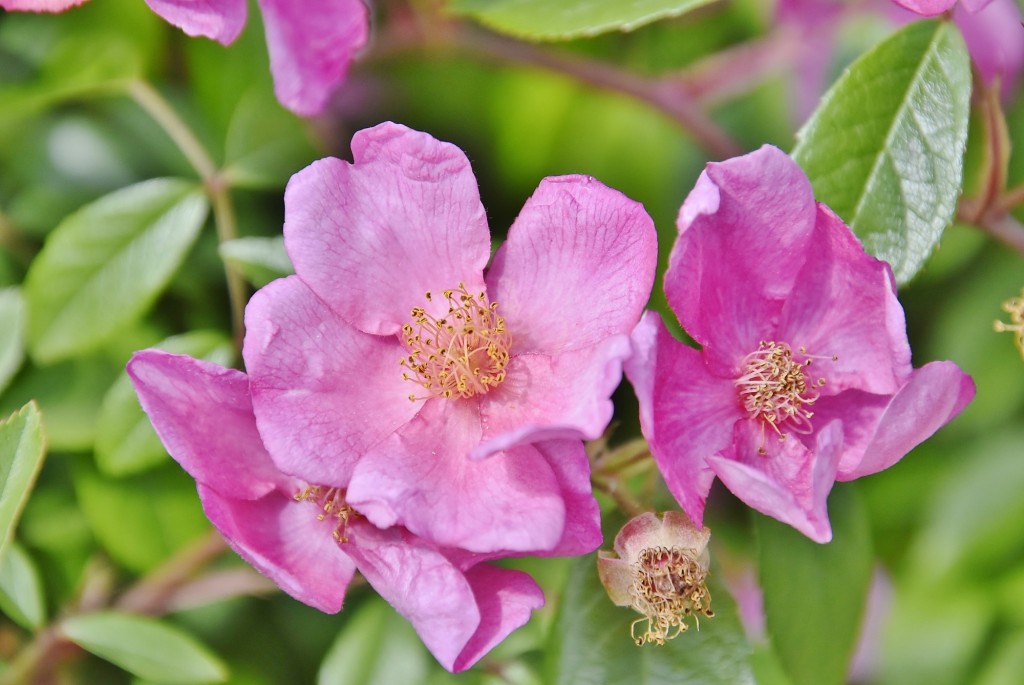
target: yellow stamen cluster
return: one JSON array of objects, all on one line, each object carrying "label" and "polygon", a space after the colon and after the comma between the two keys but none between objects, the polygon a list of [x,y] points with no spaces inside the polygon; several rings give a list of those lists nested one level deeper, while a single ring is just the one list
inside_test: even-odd
[{"label": "yellow stamen cluster", "polygon": [[1020,297],[1013,297],[1005,301],[1002,305],[1002,309],[1010,315],[1012,324],[1007,324],[1001,321],[994,322],[994,329],[998,332],[1011,332],[1015,333],[1015,344],[1024,359],[1024,289],[1022,289]]},{"label": "yellow stamen cluster", "polygon": [[355,514],[354,510],[345,503],[344,490],[340,488],[314,485],[305,488],[294,495],[294,500],[298,502],[306,501],[316,504],[321,510],[317,517],[321,522],[331,517],[335,522],[335,526],[332,537],[340,543],[348,543],[347,530],[350,520]]},{"label": "yellow stamen cluster", "polygon": [[[461,282],[458,288],[442,291],[448,310],[438,319],[422,307],[414,307],[411,312],[412,322],[403,326],[402,333],[409,354],[401,358],[400,364],[407,369],[402,378],[415,382],[430,394],[424,396],[409,394],[409,400],[426,399],[431,396],[447,398],[457,397],[466,398],[486,393],[504,380],[510,357],[511,337],[505,327],[505,320],[497,314],[498,303],[489,303],[485,293],[471,294]],[[428,291],[425,295],[429,307],[435,299]]]},{"label": "yellow stamen cluster", "polygon": [[[709,618],[715,615],[710,608],[711,598],[705,583],[707,567],[699,563],[694,550],[675,547],[654,547],[642,549],[636,563],[632,565],[633,581],[630,591],[633,598],[633,607],[645,617],[635,620],[631,627],[631,635],[638,646],[653,642],[660,645],[688,630],[687,618],[692,616],[699,630],[699,614]],[[638,635],[637,626],[645,623],[644,631]]]}]

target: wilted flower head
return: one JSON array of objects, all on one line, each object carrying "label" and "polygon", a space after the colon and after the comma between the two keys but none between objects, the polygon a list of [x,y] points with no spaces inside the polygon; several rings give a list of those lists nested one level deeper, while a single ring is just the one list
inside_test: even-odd
[{"label": "wilted flower head", "polygon": [[674,340],[655,313],[648,314],[633,333],[638,352],[625,368],[640,400],[642,428],[669,488],[694,521],[702,522],[706,498],[716,475],[739,498],[763,513],[789,524],[820,543],[832,538],[825,501],[835,480],[851,480],[887,468],[961,411],[974,394],[973,381],[951,362],[934,362],[913,370],[903,316],[890,266],[866,254],[851,230],[828,208],[814,201],[810,184],[798,166],[779,149],[767,145],[752,154],[708,166],[679,211],[679,234],[664,281],[668,301],[687,333],[703,348],[699,351]]},{"label": "wilted flower head", "polygon": [[1010,316],[1011,322],[1010,324],[1000,321],[994,322],[994,327],[997,332],[1014,332],[1015,344],[1024,358],[1024,289],[1022,289],[1021,296],[1010,298],[1003,303],[1002,307]]},{"label": "wilted flower head", "polygon": [[706,528],[698,530],[686,515],[668,510],[661,519],[649,511],[632,519],[619,531],[614,543],[614,554],[604,551],[599,552],[598,563],[599,575],[612,601],[619,606],[629,606],[644,616],[631,624],[631,635],[638,645],[653,642],[660,645],[686,631],[690,617],[699,627],[699,615],[714,617],[710,608],[711,598],[705,583],[710,559],[707,546],[711,532]]}]

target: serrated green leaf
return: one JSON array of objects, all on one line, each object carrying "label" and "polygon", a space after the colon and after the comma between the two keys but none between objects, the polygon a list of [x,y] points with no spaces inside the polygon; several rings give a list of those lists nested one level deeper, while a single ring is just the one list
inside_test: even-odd
[{"label": "serrated green leaf", "polygon": [[833,488],[829,502],[829,513],[833,531],[833,542],[823,545],[813,542],[789,526],[759,514],[756,519],[760,576],[768,632],[780,662],[794,685],[827,685],[844,682],[855,644],[872,574],[873,553],[866,513],[857,493],[851,486]]},{"label": "serrated green leaf", "polygon": [[[142,472],[164,462],[168,457],[150,422],[142,410],[128,376],[122,373],[104,397],[96,424],[96,461],[100,470],[108,476],[120,477]],[[178,354],[185,354],[226,366],[232,364],[235,357],[231,339],[216,331],[194,331],[166,339],[154,347]]]},{"label": "serrated green leaf", "polygon": [[954,24],[938,21],[912,23],[864,55],[838,80],[800,132],[793,156],[808,175],[818,200],[827,204],[852,227],[870,253],[891,263],[898,282],[907,282],[922,266],[953,217],[959,195],[967,133],[971,82],[969,59],[964,43]]},{"label": "serrated green leaf", "polygon": [[27,629],[35,629],[41,627],[45,620],[45,604],[41,580],[38,572],[31,558],[19,544],[11,543],[0,555],[0,610],[18,624]]},{"label": "serrated green leaf", "polygon": [[143,313],[165,287],[197,237],[208,213],[208,201],[194,182],[177,179],[154,179],[113,192],[71,215],[55,229],[26,276],[25,295],[29,310],[29,350],[40,363],[50,363],[96,348]]},{"label": "serrated green leaf", "polygon": [[0,395],[4,391],[11,379],[20,367],[24,358],[25,310],[24,302],[20,290],[16,288],[2,288],[0,292]]},{"label": "serrated green leaf", "polygon": [[40,412],[34,402],[30,402],[19,411],[0,423],[0,554],[11,539],[20,514],[28,498],[42,464],[45,453],[44,437]]},{"label": "serrated green leaf", "polygon": [[246,237],[223,242],[219,246],[218,251],[223,260],[236,267],[251,284],[257,287],[262,287],[271,281],[294,273],[294,268],[284,246],[283,237]]},{"label": "serrated green leaf", "polygon": [[155,619],[113,612],[100,612],[77,616],[64,620],[61,624],[62,631],[70,640],[83,648],[139,677],[168,684],[216,683],[226,680],[228,673],[226,665],[192,636],[175,627]]},{"label": "serrated green leaf", "polygon": [[232,186],[259,189],[283,187],[291,175],[311,162],[316,156],[304,124],[294,115],[282,108],[270,92],[255,88],[240,101],[231,119],[225,145],[225,177]]},{"label": "serrated green leaf", "polygon": [[595,556],[589,555],[574,562],[561,602],[547,654],[545,682],[561,685],[652,685],[686,683],[690,685],[740,685],[754,682],[749,663],[751,650],[739,622],[735,605],[728,593],[711,576],[709,586],[715,618],[701,620],[699,631],[694,627],[663,646],[649,645],[638,647],[631,638],[630,625],[639,616],[630,609],[613,605],[598,578]]},{"label": "serrated green leaf", "polygon": [[591,36],[614,30],[628,31],[661,19],[678,16],[708,3],[712,0],[560,0],[556,2],[549,0],[453,0],[449,6],[452,11],[470,16],[494,29],[524,38],[538,40],[563,40],[584,36]]}]

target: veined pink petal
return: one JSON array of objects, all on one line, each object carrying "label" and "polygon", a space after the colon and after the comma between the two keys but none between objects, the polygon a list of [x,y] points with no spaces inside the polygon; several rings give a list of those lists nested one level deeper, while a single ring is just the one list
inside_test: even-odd
[{"label": "veined pink petal", "polygon": [[288,494],[275,491],[255,501],[232,499],[200,484],[198,490],[207,516],[238,554],[293,597],[324,612],[335,613],[341,609],[346,590],[355,570],[355,564],[339,547],[333,536],[333,521],[317,521],[318,510],[313,503],[296,501]]},{"label": "veined pink petal", "polygon": [[499,550],[530,552],[553,549],[562,537],[566,514],[560,485],[543,456],[528,445],[500,452],[485,460],[469,460],[467,455],[480,438],[480,421],[475,401],[427,400],[417,416],[361,458],[347,489],[347,500],[379,528],[400,524],[415,534],[443,546],[458,547],[478,553]]},{"label": "veined pink petal", "polygon": [[657,258],[657,240],[653,222],[640,204],[586,175],[545,178],[526,203],[510,230],[506,241],[498,250],[487,276],[488,289],[512,335],[515,354],[543,353],[552,355],[592,345],[609,336],[630,333],[650,295]]},{"label": "veined pink petal", "polygon": [[321,113],[336,87],[345,79],[348,68],[356,53],[366,45],[369,32],[368,9],[362,0],[259,0],[263,18],[276,95],[280,102],[297,114],[308,116]]},{"label": "veined pink petal", "polygon": [[405,353],[396,338],[368,335],[341,321],[298,277],[290,276],[267,285],[253,296],[246,309],[246,334],[243,353],[249,371],[253,405],[262,437],[279,469],[313,483],[332,486],[345,486],[359,457],[412,418],[421,406],[408,400],[410,384],[402,379],[399,360]]},{"label": "veined pink petal", "polygon": [[848,388],[856,388],[878,394],[890,394],[900,387],[911,371],[910,351],[902,307],[896,297],[895,282],[889,265],[868,255],[850,229],[827,207],[818,204],[818,220],[808,249],[812,255],[803,266],[782,311],[782,318],[778,328],[778,341],[786,342],[795,350],[805,346],[809,353],[823,358],[814,360],[807,374],[826,378],[828,384],[820,390],[825,395],[836,394]]},{"label": "veined pink petal", "polygon": [[656,314],[648,313],[634,331],[633,338],[636,355],[625,363],[625,371],[637,394],[641,409],[641,427],[668,488],[696,525],[702,526],[705,501],[715,478],[705,459],[725,449],[732,442],[732,425],[743,417],[733,380],[719,378],[709,373],[702,354],[674,339]]},{"label": "veined pink petal", "polygon": [[991,3],[997,0],[959,0],[958,5],[964,7],[968,12],[973,13],[977,12],[987,7]]},{"label": "veined pink petal", "polygon": [[600,522],[600,508],[592,493],[589,460],[581,442],[577,440],[551,440],[537,443],[532,446],[545,458],[561,488],[562,497],[565,504],[565,520],[561,540],[549,551],[544,552],[541,556],[575,556],[590,553],[599,547],[603,540]]},{"label": "veined pink petal", "polygon": [[[956,4],[956,0],[892,0],[897,4],[911,11],[924,16],[934,16],[950,9]],[[981,0],[980,4],[986,2],[986,0]]]},{"label": "veined pink petal", "polygon": [[185,356],[149,349],[136,352],[128,363],[127,370],[143,407],[168,452],[197,482],[230,498],[256,499],[289,482],[274,466],[257,432],[246,374]]},{"label": "veined pink petal", "polygon": [[154,12],[170,23],[182,29],[187,35],[207,37],[226,45],[234,41],[244,26],[247,14],[247,6],[245,0],[145,0]]},{"label": "veined pink petal", "polygon": [[483,289],[482,271],[489,257],[489,234],[474,175],[463,152],[455,146],[396,124],[387,123],[358,132],[353,138],[354,165],[334,158],[321,159],[293,176],[285,194],[285,243],[299,276],[342,318],[369,334],[394,334],[409,320],[412,306],[426,306],[425,292],[456,288],[462,281],[472,293]]},{"label": "veined pink petal", "polygon": [[800,168],[781,150],[767,145],[752,153],[723,162],[709,164],[679,211],[678,224],[679,233],[665,276],[665,293],[685,331],[705,348],[711,367],[719,373],[735,372],[737,360],[757,348],[758,342],[771,336],[771,325],[808,255],[807,246],[814,228],[816,212],[810,184]]},{"label": "veined pink petal", "polygon": [[570,438],[597,439],[605,429],[613,414],[613,405],[609,397],[621,381],[623,361],[630,355],[631,348],[627,335],[615,335],[586,348],[569,350],[553,356],[538,354],[515,355],[509,364],[505,381],[480,399],[481,415],[484,421],[482,441],[472,450],[471,458],[480,458],[515,445],[549,439]]},{"label": "veined pink petal", "polygon": [[53,13],[61,12],[78,5],[82,4],[87,0],[0,0],[0,7],[8,11],[24,11],[42,13],[42,12]]}]

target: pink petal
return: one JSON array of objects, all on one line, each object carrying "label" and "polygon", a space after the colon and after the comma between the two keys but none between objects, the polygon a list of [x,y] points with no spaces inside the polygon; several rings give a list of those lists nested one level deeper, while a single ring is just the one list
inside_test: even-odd
[{"label": "pink petal", "polygon": [[915,13],[925,16],[934,16],[950,9],[956,2],[956,0],[892,0],[897,4]]},{"label": "pink petal", "polygon": [[275,492],[255,501],[240,500],[221,495],[213,490],[200,485],[198,489],[207,516],[238,554],[294,598],[324,612],[335,613],[341,609],[346,589],[355,571],[355,564],[339,547],[333,536],[333,522],[317,520],[318,509],[310,503],[294,501],[288,494]]},{"label": "pink petal", "polygon": [[127,370],[143,407],[170,455],[199,483],[228,497],[254,500],[265,495],[276,487],[288,485],[289,480],[274,467],[257,432],[246,374],[185,356],[150,349],[136,352],[128,363]]},{"label": "pink petal", "polygon": [[645,549],[660,547],[671,548],[676,547],[692,550],[697,557],[703,557],[707,561],[705,552],[711,534],[707,528],[697,529],[684,514],[673,511],[666,511],[661,518],[653,512],[646,512],[636,516],[626,523],[616,536],[614,546],[615,552],[623,559],[632,564],[638,562],[641,552]]},{"label": "pink petal", "polygon": [[971,13],[975,13],[987,7],[991,3],[997,0],[960,0],[957,6],[961,6]]},{"label": "pink petal", "polygon": [[1020,9],[1014,0],[996,0],[980,11],[973,9],[965,2],[960,2],[954,11],[954,20],[964,38],[973,61],[984,81],[991,84],[998,76],[1004,86],[1004,95],[1012,88],[1024,64],[1024,28]]},{"label": "pink petal", "polygon": [[609,397],[621,381],[623,360],[629,357],[631,349],[628,337],[617,334],[586,348],[569,350],[553,356],[530,354],[514,356],[506,369],[507,375],[504,382],[481,398],[480,403],[484,424],[483,441],[472,450],[472,458],[480,458],[515,445],[546,439],[569,438],[595,439],[602,434],[611,419],[614,407]]},{"label": "pink petal", "polygon": [[886,469],[897,462],[906,454],[961,412],[974,396],[975,386],[971,378],[950,361],[931,362],[914,371],[907,384],[896,393],[877,419],[874,434],[864,450],[862,461],[848,467],[845,458],[839,474],[839,480],[850,480]]},{"label": "pink petal", "polygon": [[51,13],[61,12],[85,2],[87,0],[0,0],[0,7],[8,11],[50,12]]},{"label": "pink petal", "polygon": [[653,223],[640,204],[586,175],[545,178],[525,205],[496,255],[487,276],[488,290],[512,336],[515,354],[543,353],[553,355],[566,351],[590,346],[610,336],[630,333],[649,297],[657,259],[657,240]]},{"label": "pink petal", "polygon": [[244,26],[247,14],[246,0],[145,0],[150,8],[157,14],[170,23],[180,28],[189,36],[205,36],[226,45],[235,40]]},{"label": "pink petal", "polygon": [[633,573],[631,564],[624,559],[612,557],[610,553],[603,550],[598,553],[597,565],[599,577],[614,605],[621,606],[632,606],[633,602],[632,589]]},{"label": "pink petal", "polygon": [[704,363],[704,355],[674,339],[668,332],[656,314],[648,313],[634,331],[632,340],[637,354],[625,363],[626,374],[633,385],[639,401],[642,431],[670,491],[697,526],[702,525],[705,502],[715,475],[707,465],[706,458],[726,448],[732,441],[732,425],[743,417],[733,381],[713,376]]},{"label": "pink petal", "polygon": [[292,276],[269,284],[254,295],[246,308],[246,334],[243,353],[250,376],[253,404],[261,434],[278,468],[317,485],[346,486],[357,459],[413,417],[420,406],[408,399],[410,384],[402,379],[399,360],[405,353],[396,338],[364,334],[339,319],[299,278]]},{"label": "pink petal", "polygon": [[779,149],[766,145],[751,154],[708,165],[679,211],[678,224],[679,233],[665,276],[665,292],[685,331],[706,349],[711,367],[719,373],[735,373],[737,361],[756,348],[760,340],[771,339],[772,325],[808,254],[807,247],[815,224],[815,205],[809,181],[797,165]]},{"label": "pink petal", "polygon": [[456,288],[461,281],[473,292],[484,289],[482,271],[490,254],[488,226],[473,173],[463,152],[455,146],[396,124],[386,123],[356,133],[352,142],[355,164],[331,158],[318,161],[293,176],[285,192],[285,244],[300,277],[342,318],[369,334],[394,334],[409,320],[412,307],[426,305],[425,292]]},{"label": "pink petal", "polygon": [[362,0],[258,0],[262,12],[276,94],[279,101],[298,115],[308,116],[318,114],[324,109],[332,93],[344,80],[349,66],[356,53],[366,45],[369,32],[368,9]]},{"label": "pink petal", "polygon": [[560,541],[549,551],[541,556],[575,556],[590,553],[599,547],[603,540],[600,522],[600,508],[592,493],[589,459],[581,442],[577,440],[552,440],[536,443],[532,446],[544,457],[559,484],[565,510],[565,521]]},{"label": "pink petal", "polygon": [[415,534],[443,546],[457,547],[476,552],[507,551],[540,551],[553,549],[560,541],[566,518],[560,486],[543,455],[529,445],[498,453],[485,460],[469,460],[468,453],[480,439],[480,421],[475,403],[471,401],[428,399],[416,417],[365,455],[354,471],[347,492],[347,500],[379,528],[402,525]]},{"label": "pink petal", "polygon": [[[827,497],[834,483],[842,445],[842,429],[838,422],[830,423],[816,433],[817,442],[812,452],[801,441],[791,438],[782,443],[770,432],[765,436],[759,421],[749,420],[737,423],[735,430],[735,448],[722,455],[709,458],[708,463],[729,490],[751,507],[795,528],[816,542],[823,543],[830,541],[832,534],[827,511]],[[758,450],[762,445],[768,454],[759,454]]]},{"label": "pink petal", "polygon": [[783,308],[781,321],[778,327],[778,340],[789,343],[793,348],[806,347],[809,353],[825,358],[813,360],[809,373],[828,380],[821,394],[836,394],[848,388],[857,388],[877,394],[890,394],[899,388],[911,371],[910,347],[907,340],[904,313],[895,293],[895,282],[889,265],[868,255],[850,229],[827,207],[818,204],[818,219],[808,250],[812,256],[804,265]]}]

